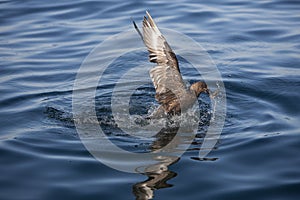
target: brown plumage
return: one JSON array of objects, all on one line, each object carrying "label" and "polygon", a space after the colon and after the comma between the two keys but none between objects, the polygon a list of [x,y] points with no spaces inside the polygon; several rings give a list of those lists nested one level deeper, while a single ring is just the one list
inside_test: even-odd
[{"label": "brown plumage", "polygon": [[150,14],[146,11],[147,18],[145,15],[143,22],[143,35],[139,30],[134,21],[133,23],[135,28],[138,32],[142,39],[149,52],[149,61],[158,64],[150,70],[150,76],[154,85],[156,92],[155,99],[161,104],[159,108],[152,114],[151,114],[150,118],[160,118],[169,115],[179,114],[184,111],[190,108],[195,102],[200,94],[200,93],[204,92],[208,93],[207,85],[203,82],[197,82],[193,84],[187,89],[183,81],[176,56],[169,45],[164,37],[159,30],[155,23]]}]

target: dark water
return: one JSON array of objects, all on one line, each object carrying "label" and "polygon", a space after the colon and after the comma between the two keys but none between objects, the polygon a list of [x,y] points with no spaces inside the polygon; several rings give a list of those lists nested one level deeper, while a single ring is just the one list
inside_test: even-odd
[{"label": "dark water", "polygon": [[[280,0],[247,1],[237,0],[213,1],[198,3],[191,1],[151,1],[147,3],[139,1],[29,1],[0,1],[0,142],[1,163],[0,168],[0,199],[130,199],[141,198],[147,192],[154,192],[154,199],[300,199],[300,139],[299,134],[300,92],[300,2]],[[133,28],[130,20],[131,16],[140,24],[146,9],[150,10],[160,27],[172,29],[190,36],[205,48],[214,61],[222,75],[226,90],[227,100],[227,116],[222,134],[215,148],[204,161],[194,160],[205,134],[207,123],[201,124],[196,138],[187,152],[179,159],[170,159],[168,169],[159,173],[131,174],[117,171],[98,162],[83,146],[77,134],[72,117],[72,89],[77,72],[83,61],[96,45],[113,35]],[[145,141],[127,137],[116,129],[111,129],[113,123],[110,117],[109,95],[113,87],[114,76],[104,82],[104,88],[98,88],[97,98],[98,118],[111,140],[128,150],[139,152],[146,152],[162,145],[171,132],[164,132],[163,140]],[[153,87],[151,83],[138,89],[131,99],[134,105],[130,110],[131,114],[142,114],[155,104]],[[186,67],[184,78],[190,81],[198,80]],[[146,53],[140,52],[141,58],[127,58],[128,65],[136,59],[145,59]],[[209,102],[202,97],[203,113],[207,113],[206,106]],[[118,76],[120,69],[111,68],[111,74]]]}]

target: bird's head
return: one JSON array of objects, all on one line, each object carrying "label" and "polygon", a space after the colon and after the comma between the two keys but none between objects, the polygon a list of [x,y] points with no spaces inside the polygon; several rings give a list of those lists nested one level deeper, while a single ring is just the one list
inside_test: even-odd
[{"label": "bird's head", "polygon": [[209,94],[209,91],[206,83],[204,82],[195,82],[197,83],[193,83],[190,87],[190,90],[195,92],[196,96],[198,97],[200,94],[201,93],[203,92]]}]

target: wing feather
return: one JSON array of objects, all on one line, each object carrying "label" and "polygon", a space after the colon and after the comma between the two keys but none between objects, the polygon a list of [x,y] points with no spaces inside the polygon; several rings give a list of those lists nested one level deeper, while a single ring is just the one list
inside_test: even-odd
[{"label": "wing feather", "polygon": [[[157,63],[157,66],[151,69],[149,73],[155,88],[156,92],[156,98],[159,103],[166,106],[178,98],[176,97],[186,92],[186,88],[179,70],[178,61],[175,54],[167,42],[164,36],[162,35],[150,14],[146,10],[146,15],[143,21],[143,34],[142,38],[149,52],[149,61],[152,62]],[[138,30],[136,24],[134,23],[136,29]]]}]

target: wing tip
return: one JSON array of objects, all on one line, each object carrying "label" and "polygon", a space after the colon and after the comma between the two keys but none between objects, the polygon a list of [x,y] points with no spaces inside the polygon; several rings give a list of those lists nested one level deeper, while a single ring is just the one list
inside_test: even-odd
[{"label": "wing tip", "polygon": [[146,12],[146,16],[144,16],[144,21],[145,19],[150,26],[148,27],[156,28],[157,26],[152,17],[150,14],[150,13],[147,9]]},{"label": "wing tip", "polygon": [[146,14],[149,18],[150,15],[151,18],[151,16],[148,10],[146,10]]},{"label": "wing tip", "polygon": [[137,25],[131,16],[131,20],[133,24],[135,29],[138,33],[142,40],[144,41],[144,38]]}]

